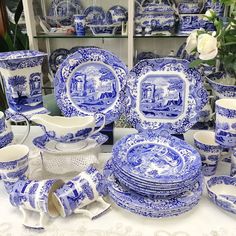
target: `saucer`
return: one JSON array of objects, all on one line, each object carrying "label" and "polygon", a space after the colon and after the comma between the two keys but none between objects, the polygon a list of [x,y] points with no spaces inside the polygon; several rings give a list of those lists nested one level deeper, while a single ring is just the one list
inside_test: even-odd
[{"label": "saucer", "polygon": [[108,140],[108,136],[105,135],[100,133],[98,133],[93,135],[86,140],[86,144],[88,144],[83,148],[82,149],[79,145],[77,149],[75,147],[76,143],[73,144],[75,148],[66,150],[64,149],[58,148],[58,142],[55,141],[48,138],[48,137],[45,133],[43,136],[37,137],[34,139],[33,140],[33,144],[42,151],[49,153],[56,154],[66,154],[70,153],[71,154],[75,153],[77,154],[83,152],[89,151],[89,150],[99,146],[103,144]]}]

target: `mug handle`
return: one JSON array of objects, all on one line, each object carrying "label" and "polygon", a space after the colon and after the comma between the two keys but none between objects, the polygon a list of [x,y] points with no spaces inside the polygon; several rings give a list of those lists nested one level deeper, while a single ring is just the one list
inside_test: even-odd
[{"label": "mug handle", "polygon": [[74,212],[76,214],[83,214],[88,217],[92,220],[96,219],[97,218],[103,214],[109,209],[111,205],[104,201],[102,197],[100,197],[94,202],[98,202],[102,205],[101,206],[97,211],[97,208],[93,209],[95,210],[90,209],[92,210],[82,209],[75,209]]},{"label": "mug handle", "polygon": [[14,113],[16,114],[13,114],[6,118],[7,121],[11,119],[11,118],[15,116],[19,116],[23,117],[24,121],[26,122],[27,128],[25,135],[23,137],[19,143],[22,144],[24,143],[29,134],[30,130],[30,126],[28,118],[24,115],[19,113]]},{"label": "mug handle", "polygon": [[19,208],[23,215],[23,225],[28,228],[37,229],[44,229],[45,227],[46,214],[43,212],[39,212],[39,223],[37,224],[32,224],[29,222],[29,218],[30,220],[31,218],[30,212],[32,211],[26,209],[21,206],[19,206]]},{"label": "mug handle", "polygon": [[[98,119],[100,115],[101,116],[103,120],[102,125],[99,127],[101,128],[99,128],[92,133],[91,134],[90,136],[95,134],[102,130],[104,128],[106,121],[105,114],[101,113],[95,113],[95,115],[94,115],[96,120],[97,120],[96,117],[97,115]],[[96,123],[98,123],[97,121]],[[96,125],[95,126],[96,128]]]}]

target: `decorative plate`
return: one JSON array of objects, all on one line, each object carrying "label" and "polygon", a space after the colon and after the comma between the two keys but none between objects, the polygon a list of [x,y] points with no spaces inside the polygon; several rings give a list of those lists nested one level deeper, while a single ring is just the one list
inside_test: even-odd
[{"label": "decorative plate", "polygon": [[185,181],[196,175],[201,167],[201,158],[198,152],[184,141],[170,135],[162,135],[161,133],[149,132],[142,132],[144,133],[133,134],[126,136],[121,139],[113,146],[112,153],[112,161],[115,166],[137,179],[141,179],[153,183],[172,183]]},{"label": "decorative plate", "polygon": [[[122,102],[124,98],[124,87],[126,83],[127,71],[126,65],[116,56],[110,52],[99,48],[84,48],[67,57],[67,59],[62,63],[55,76],[55,94],[58,105],[64,116],[68,117],[75,116],[80,116],[93,115],[98,112],[104,113],[106,117],[106,125],[118,119],[123,110],[124,106]],[[102,120],[98,122],[98,126],[101,124]]]},{"label": "decorative plate", "polygon": [[[56,154],[68,154],[68,150],[62,151],[57,149],[56,146],[59,143],[55,141],[50,139],[46,134],[42,135],[42,136],[34,138],[32,142],[33,142],[34,145],[42,151],[49,153]],[[85,148],[76,150],[70,151],[71,155],[73,153],[78,153],[88,151],[91,149],[101,145],[105,143],[108,139],[108,137],[107,136],[100,133],[97,133],[88,138],[88,143],[86,147]]]},{"label": "decorative plate", "polygon": [[126,209],[132,212],[146,216],[153,217],[166,217],[180,214],[189,210],[198,203],[202,194],[202,177],[199,182],[193,185],[191,189],[179,195],[168,198],[152,198],[141,195],[129,189],[121,184],[115,177],[113,172],[111,160],[109,160],[105,166],[104,171],[104,176],[108,182],[108,187],[109,195],[117,204]]},{"label": "decorative plate", "polygon": [[106,17],[107,23],[111,24],[115,24],[120,23],[124,21],[127,21],[128,19],[128,13],[126,9],[122,6],[118,5],[116,5],[112,7],[107,11]]},{"label": "decorative plate", "polygon": [[207,92],[203,86],[201,75],[196,69],[189,68],[190,61],[172,58],[161,58],[159,59],[149,59],[139,62],[130,72],[128,77],[126,93],[126,113],[127,121],[131,123],[138,131],[164,129],[171,133],[184,133],[194,125],[198,120],[200,112],[207,102],[208,100],[208,96]]},{"label": "decorative plate", "polygon": [[[53,0],[49,8],[48,16],[58,17],[62,17],[62,20],[60,20],[60,24],[64,26],[72,25],[73,23],[73,16],[76,14],[82,14],[83,9],[82,8],[81,4],[81,0]],[[50,23],[57,23],[52,20]]]},{"label": "decorative plate", "polygon": [[70,51],[66,49],[62,48],[60,48],[55,50],[51,53],[51,54],[49,58],[49,64],[51,69],[53,73],[57,73],[56,72],[60,65],[67,57],[70,53]]},{"label": "decorative plate", "polygon": [[87,24],[96,25],[100,25],[105,23],[106,19],[106,15],[102,7],[95,6],[91,6],[89,7],[84,10],[84,14],[86,18],[86,22]]}]

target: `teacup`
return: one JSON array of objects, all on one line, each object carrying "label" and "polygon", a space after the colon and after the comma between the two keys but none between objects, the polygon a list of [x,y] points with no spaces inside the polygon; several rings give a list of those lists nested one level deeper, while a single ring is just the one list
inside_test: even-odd
[{"label": "teacup", "polygon": [[204,175],[206,176],[210,176],[215,174],[217,167],[221,151],[221,149],[220,145],[215,142],[215,133],[211,131],[206,130],[204,131],[199,131],[194,134],[194,144],[201,156],[202,162],[202,170]]},{"label": "teacup", "polygon": [[14,137],[13,133],[11,129],[10,118],[11,118],[16,115],[18,116],[22,116],[25,121],[26,121],[27,127],[27,131],[25,135],[21,140],[19,143],[23,143],[28,136],[30,130],[30,126],[28,120],[24,115],[18,114],[18,113],[7,118],[5,117],[4,113],[0,111],[0,148],[2,148],[12,143]]},{"label": "teacup", "polygon": [[[55,206],[62,217],[68,216],[74,213],[81,213],[80,209],[86,206],[93,202],[98,201],[102,202],[106,206],[103,208],[103,212],[111,206],[104,202],[101,197],[107,194],[107,186],[104,179],[103,175],[99,173],[95,167],[91,166],[86,169],[86,170],[75,177],[53,193],[53,201]],[[99,215],[102,212],[98,212]]]},{"label": "teacup", "polygon": [[216,125],[215,129],[216,137],[216,142],[223,146],[223,147],[230,148],[236,147],[236,99],[220,99],[218,100],[217,100],[215,104],[216,104],[215,108],[216,112]]},{"label": "teacup", "polygon": [[10,145],[1,149],[0,150],[0,173],[1,177],[4,182],[5,187],[8,193],[10,192],[13,186],[19,179],[23,179],[26,178],[28,171],[28,162],[29,148],[24,145],[19,144],[15,145]]},{"label": "teacup", "polygon": [[[105,125],[105,115],[99,113],[94,116],[74,117],[66,117],[52,116],[44,114],[38,114],[31,117],[31,120],[40,125],[46,134],[50,139],[58,142],[59,144],[57,145],[58,149],[63,150],[66,148],[73,148],[73,144],[72,146],[71,143],[75,143],[75,148],[78,149],[87,145],[83,141],[89,137],[99,132]],[[103,120],[102,126],[95,131],[96,123],[96,116],[101,116]]]},{"label": "teacup", "polygon": [[232,148],[231,153],[231,165],[230,176],[236,176],[236,147],[234,148]]},{"label": "teacup", "polygon": [[[13,206],[19,207],[23,215],[23,225],[32,228],[44,228],[45,215],[49,215],[51,217],[56,217],[60,215],[57,210],[54,206],[52,200],[52,195],[55,190],[61,187],[65,183],[61,180],[53,179],[49,179],[47,180],[42,180],[38,181],[34,180],[20,180],[15,183],[13,188],[10,194],[10,201]],[[32,223],[31,215],[32,210],[34,212],[39,212],[40,216],[38,221]]]}]

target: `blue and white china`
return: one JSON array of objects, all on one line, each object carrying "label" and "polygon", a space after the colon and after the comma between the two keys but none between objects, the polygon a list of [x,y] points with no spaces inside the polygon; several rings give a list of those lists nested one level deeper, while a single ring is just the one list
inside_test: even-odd
[{"label": "blue and white china", "polygon": [[[192,186],[198,182],[201,177],[202,179],[202,174],[200,170],[197,175],[192,178],[190,182],[189,179],[186,183],[186,181],[178,183],[178,186],[171,186],[167,184],[160,184],[155,186],[151,184],[148,181],[145,185],[144,181],[143,184],[136,179],[132,179],[130,176],[126,176],[120,172],[113,165],[114,174],[117,179],[122,184],[132,190],[142,195],[152,197],[160,197],[160,198],[173,196],[178,195],[189,190]],[[164,189],[161,188],[166,188]]]},{"label": "blue and white china", "polygon": [[120,24],[125,21],[125,23],[128,19],[128,12],[126,8],[122,6],[118,5],[114,5],[116,6],[113,6],[107,11],[106,18],[107,23],[112,24],[117,24],[121,23]]},{"label": "blue and white china", "polygon": [[148,217],[154,217],[158,218],[163,217],[168,217],[178,215],[190,210],[197,204],[201,197],[202,193],[202,179],[198,182],[192,186],[192,188],[185,192],[181,194],[167,198],[152,198],[138,194],[137,192],[131,190],[123,185],[118,181],[114,175],[115,171],[113,170],[111,160],[109,160],[105,166],[104,171],[104,176],[107,180],[108,188],[109,195],[114,202],[118,205],[125,209],[134,213],[142,215]]},{"label": "blue and white china", "polygon": [[151,27],[152,31],[153,32],[166,31],[170,31],[174,28],[175,24],[175,18],[174,14],[170,13],[166,14],[160,13],[151,13],[149,14],[142,14],[135,17],[135,23],[142,26],[143,28],[150,27]]},{"label": "blue and white china", "polygon": [[[12,117],[14,117],[14,115],[13,115],[10,117],[6,118],[3,112],[0,111],[0,148],[2,148],[12,143],[14,138],[14,136],[11,128],[10,119]],[[25,134],[19,142],[21,145],[25,141],[29,134],[30,128],[29,122],[27,118],[21,114],[17,114],[16,112],[16,115],[23,118],[26,122],[27,129]]]},{"label": "blue and white china", "polygon": [[210,22],[206,19],[203,17],[206,15],[202,14],[180,14],[179,17],[179,33],[184,34],[188,34],[192,32],[194,30],[202,28],[208,31],[214,31],[215,29],[214,24]]},{"label": "blue and white china", "polygon": [[19,179],[23,179],[26,178],[28,171],[28,164],[29,148],[24,145],[18,144],[16,145],[10,145],[6,147],[0,149],[0,158],[1,156],[0,163],[0,173],[1,177],[4,182],[5,187],[8,193],[10,192],[13,186]]},{"label": "blue and white china", "polygon": [[54,74],[55,74],[58,69],[62,63],[67,57],[70,53],[70,51],[66,49],[62,48],[61,48],[54,50],[50,55],[49,60],[49,64],[50,68]]},{"label": "blue and white china", "polygon": [[236,177],[224,176],[215,176],[213,177],[212,177],[208,180],[206,185],[208,193],[208,197],[209,197],[211,201],[219,207],[229,212],[236,214]]},{"label": "blue and white china", "polygon": [[[46,55],[46,54],[38,51],[30,50],[25,50],[21,51],[8,52],[0,53],[0,73],[3,79],[6,95],[7,100],[9,108],[6,112],[10,116],[16,113],[24,114],[28,119],[32,114],[41,113],[48,113],[47,109],[43,108],[42,92],[41,88],[42,84],[42,79],[41,66]],[[15,116],[13,119],[21,121],[22,117]]]},{"label": "blue and white china", "polygon": [[92,46],[74,46],[76,47],[72,47],[69,51],[69,54],[73,54],[74,53],[78,50],[82,48],[98,48],[100,47]]},{"label": "blue and white china", "polygon": [[[35,122],[35,123],[40,125],[43,130],[48,137],[50,139],[60,143],[68,144],[68,146],[71,150],[71,143],[76,143],[76,149],[78,150],[80,141],[86,140],[89,137],[99,132],[105,125],[105,115],[101,114],[95,114],[95,116],[72,117],[68,117],[52,116],[44,114],[39,114],[31,117],[31,121]],[[96,120],[100,120],[101,115],[102,116],[103,122],[101,126],[96,131],[95,128],[96,124]],[[82,144],[83,148],[85,146]],[[64,146],[63,150],[66,147]]]},{"label": "blue and white china", "polygon": [[208,96],[207,91],[203,88],[202,78],[199,72],[195,69],[189,68],[190,61],[172,58],[159,58],[157,59],[153,59],[143,60],[134,66],[128,76],[125,103],[126,101],[126,112],[127,121],[131,123],[138,131],[163,129],[168,131],[170,133],[184,133],[194,125],[198,121],[200,112],[207,102],[208,100]]},{"label": "blue and white china", "polygon": [[199,116],[199,122],[203,122],[205,123],[210,121],[211,120],[213,115],[213,111],[210,103],[208,102],[203,108],[200,113]]},{"label": "blue and white china", "polygon": [[85,15],[74,15],[75,31],[77,36],[85,36],[85,32],[86,32],[85,30],[86,26]]},{"label": "blue and white china", "polygon": [[203,2],[197,1],[188,1],[184,0],[186,1],[180,1],[178,4],[178,12],[181,14],[198,14],[202,12],[203,8]]},{"label": "blue and white china", "polygon": [[[55,93],[57,103],[64,116],[68,117],[75,116],[93,116],[97,113],[102,113],[106,116],[105,120],[107,124],[111,123],[119,118],[124,109],[122,102],[124,99],[124,88],[126,83],[128,70],[126,65],[115,55],[108,51],[97,48],[83,48],[68,57],[61,65],[56,74],[54,79]],[[103,119],[101,118],[97,125],[101,126]]]},{"label": "blue and white china", "polygon": [[[9,199],[10,197],[10,202],[13,206],[18,207],[21,211],[23,215],[23,225],[30,228],[34,228],[43,229],[45,225],[44,219],[47,214],[51,217],[55,217],[60,216],[56,208],[53,204],[52,197],[53,192],[60,187],[65,183],[61,180],[55,179],[39,180],[41,181],[33,180],[25,180],[20,180],[16,182],[10,194]],[[38,222],[30,223],[30,214],[33,210],[33,212],[38,212],[40,215]]]},{"label": "blue and white china", "polygon": [[232,148],[236,147],[236,99],[231,99],[227,98],[229,99],[223,99],[217,100],[215,104],[216,118],[216,124],[215,128],[216,142],[223,146],[224,147],[228,148]]},{"label": "blue and white china", "polygon": [[184,141],[170,135],[165,135],[161,132],[158,133],[154,132],[142,132],[144,133],[133,134],[126,136],[121,139],[113,146],[112,153],[112,161],[115,167],[132,176],[136,179],[139,179],[154,183],[160,183],[171,184],[188,180],[197,174],[201,166],[201,160],[200,156],[196,150]]},{"label": "blue and white china", "polygon": [[83,14],[85,15],[86,19],[86,24],[91,25],[101,25],[105,23],[106,21],[106,15],[102,7],[94,6],[89,6],[89,7],[85,9]]},{"label": "blue and white china", "polygon": [[103,144],[108,140],[108,137],[107,136],[100,133],[97,133],[97,134],[90,136],[87,141],[87,146],[82,149],[79,146],[77,149],[75,148],[71,150],[62,150],[58,149],[58,142],[55,141],[50,139],[47,135],[47,134],[34,138],[33,141],[32,141],[35,146],[45,153],[49,153],[58,155],[75,154],[73,155],[78,154],[82,152],[90,152],[88,151]]},{"label": "blue and white china", "polygon": [[[59,24],[63,26],[69,26],[73,24],[74,20],[74,15],[77,14],[82,14],[83,8],[82,10],[81,0],[53,0],[49,8],[48,15],[52,17],[56,18],[60,17]],[[52,19],[51,21],[50,19],[50,24],[53,26],[57,26],[57,21]]]},{"label": "blue and white china", "polygon": [[92,32],[94,36],[110,36],[115,35],[115,34],[117,30],[121,25],[112,25],[102,24],[100,25],[87,25],[90,29]]},{"label": "blue and white china", "polygon": [[199,131],[194,134],[194,143],[196,148],[200,154],[201,155],[202,163],[202,170],[204,175],[207,176],[215,175],[221,152],[221,148],[219,144],[216,143],[215,138],[215,132],[207,130],[202,130],[204,131]]},{"label": "blue and white china", "polygon": [[231,153],[231,165],[230,176],[236,176],[236,147],[234,148],[232,148]]},{"label": "blue and white china", "polygon": [[136,23],[135,31],[135,35],[138,36],[142,36],[143,28],[141,25],[137,24]]},{"label": "blue and white china", "polygon": [[159,55],[158,55],[153,52],[140,52],[139,54],[138,52],[137,59],[136,58],[137,62],[142,61],[140,60],[150,59],[159,58]]},{"label": "blue and white china", "polygon": [[215,1],[211,0],[207,0],[205,1],[205,5],[204,7],[206,11],[210,9],[211,9],[215,12],[216,12],[217,15],[223,17],[225,8],[224,4],[223,4],[218,0]]},{"label": "blue and white china", "polygon": [[[53,198],[54,204],[62,217],[68,216],[74,213],[76,209],[80,209],[89,204],[100,199],[107,194],[107,185],[105,180],[102,174],[98,172],[96,168],[92,166],[90,166],[83,172],[76,176],[53,193]],[[108,209],[110,206],[108,203],[107,205]]]},{"label": "blue and white china", "polygon": [[218,73],[214,73],[207,76],[207,80],[212,89],[213,93],[219,98],[236,98],[236,89],[235,78],[233,77],[227,76],[226,77],[224,72],[216,72]]}]

